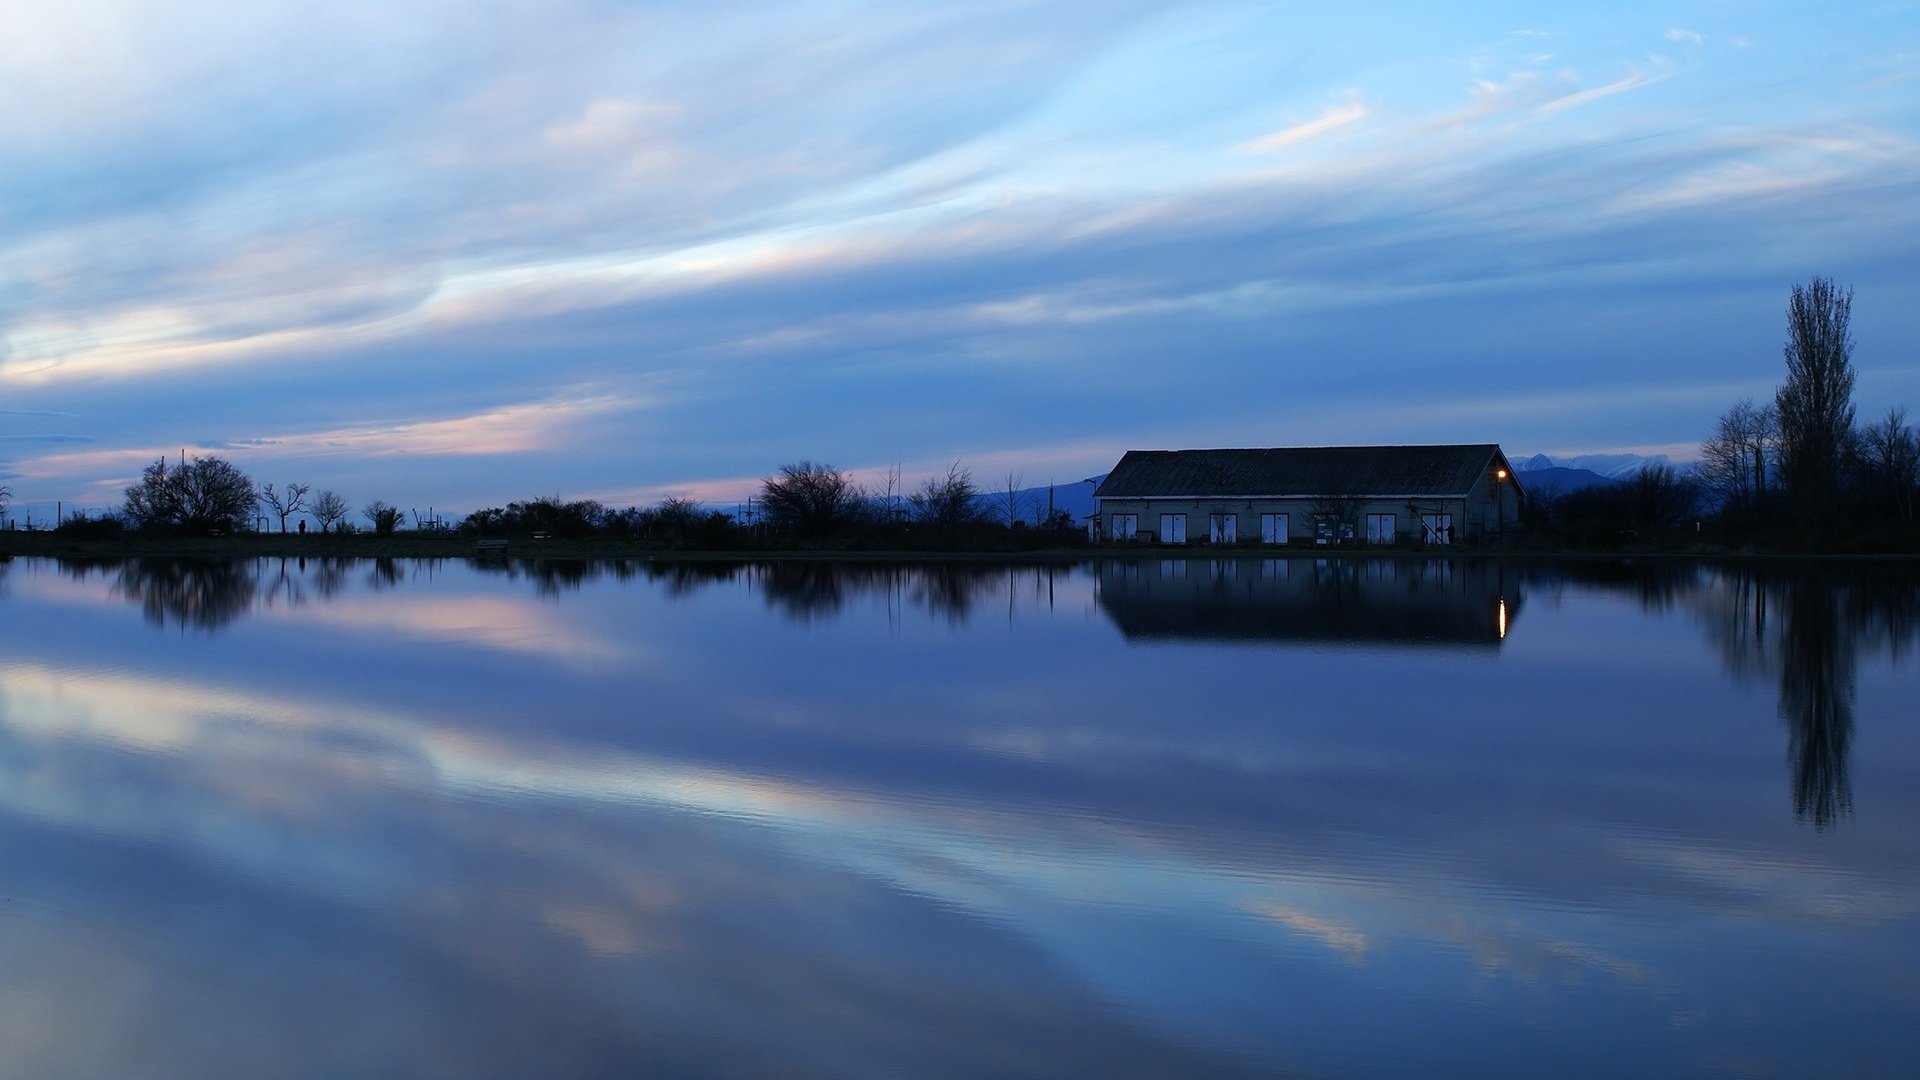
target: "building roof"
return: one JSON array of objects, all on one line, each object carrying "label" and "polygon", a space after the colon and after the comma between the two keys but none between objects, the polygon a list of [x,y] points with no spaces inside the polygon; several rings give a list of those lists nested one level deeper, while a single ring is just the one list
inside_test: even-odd
[{"label": "building roof", "polygon": [[1461,496],[1468,492],[1501,451],[1495,443],[1462,445],[1317,447],[1128,451],[1094,493],[1094,498],[1228,498],[1358,496],[1403,497]]}]

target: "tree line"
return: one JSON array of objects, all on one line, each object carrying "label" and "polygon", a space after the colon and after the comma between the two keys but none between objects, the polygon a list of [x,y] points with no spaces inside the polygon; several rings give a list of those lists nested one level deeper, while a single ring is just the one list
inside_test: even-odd
[{"label": "tree line", "polygon": [[1858,424],[1852,398],[1856,374],[1852,360],[1855,342],[1850,328],[1853,292],[1819,276],[1791,289],[1786,311],[1785,376],[1770,401],[1738,400],[1719,417],[1692,470],[1652,465],[1621,483],[1535,500],[1535,522],[1548,534],[1576,543],[1611,543],[1636,538],[1690,536],[1719,546],[1781,550],[1909,550],[1920,535],[1915,526],[1915,493],[1920,484],[1920,438],[1900,406],[1869,422]]},{"label": "tree line", "polygon": [[[645,541],[679,549],[728,550],[779,547],[911,548],[972,547],[1025,549],[1078,543],[1084,533],[1066,512],[1055,512],[1022,490],[1018,473],[1008,473],[1004,491],[984,492],[959,462],[908,491],[897,466],[871,491],[832,465],[805,460],[784,465],[764,479],[742,515],[709,509],[688,498],[668,497],[649,507],[612,508],[596,500],[540,497],[477,510],[453,523],[413,513],[414,530],[484,536],[597,537]],[[57,523],[54,531],[78,538],[102,538],[129,533],[203,536],[247,532],[263,519],[288,533],[290,521],[304,534],[309,517],[322,535],[389,534],[407,528],[407,512],[380,498],[363,504],[356,521],[345,495],[304,482],[259,484],[233,462],[214,455],[176,460],[156,459],[126,491],[117,511],[91,515],[81,511]]]}]

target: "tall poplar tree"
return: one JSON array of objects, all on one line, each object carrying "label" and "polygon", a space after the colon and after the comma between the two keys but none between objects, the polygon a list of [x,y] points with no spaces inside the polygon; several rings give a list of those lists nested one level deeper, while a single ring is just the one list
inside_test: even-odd
[{"label": "tall poplar tree", "polygon": [[1839,289],[1830,279],[1816,277],[1806,286],[1794,285],[1788,309],[1788,338],[1784,349],[1788,376],[1776,394],[1779,466],[1805,538],[1817,542],[1829,532],[1838,505],[1843,459],[1851,437],[1855,414],[1851,398],[1856,375],[1850,362],[1854,342],[1849,329],[1852,289]]}]

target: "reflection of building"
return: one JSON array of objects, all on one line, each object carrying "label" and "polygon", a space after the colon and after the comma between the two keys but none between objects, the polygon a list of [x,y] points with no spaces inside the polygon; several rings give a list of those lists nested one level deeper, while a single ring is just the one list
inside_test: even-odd
[{"label": "reflection of building", "polygon": [[1511,626],[1521,603],[1516,580],[1498,563],[1436,559],[1269,559],[1233,557],[1212,559],[1108,560],[1098,564],[1098,603],[1128,639],[1203,639],[1341,641],[1497,648]]},{"label": "reflection of building", "polygon": [[1466,445],[1128,451],[1096,491],[1096,536],[1113,541],[1150,540],[1168,544],[1199,542],[1279,545],[1347,542],[1445,544],[1457,540],[1490,540],[1517,527],[1522,492],[1499,446],[1492,444]]}]

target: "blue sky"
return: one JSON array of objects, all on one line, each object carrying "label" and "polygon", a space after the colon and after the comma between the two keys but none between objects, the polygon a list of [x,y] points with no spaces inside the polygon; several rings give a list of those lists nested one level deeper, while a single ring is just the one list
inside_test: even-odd
[{"label": "blue sky", "polygon": [[899,462],[910,483],[960,458],[981,475],[1067,481],[1105,470],[1128,447],[1499,440],[1515,453],[1688,452],[1728,403],[1777,383],[1786,290],[1818,273],[1855,286],[1861,411],[1920,401],[1920,303],[1920,4],[1752,2],[1396,5],[1147,2],[793,3],[764,7],[578,0],[281,5],[80,1],[0,13],[0,460],[17,503],[105,506],[159,453],[225,453],[257,476],[456,512],[546,492],[630,504],[678,493],[731,502],[781,462],[810,457],[870,475]]}]

